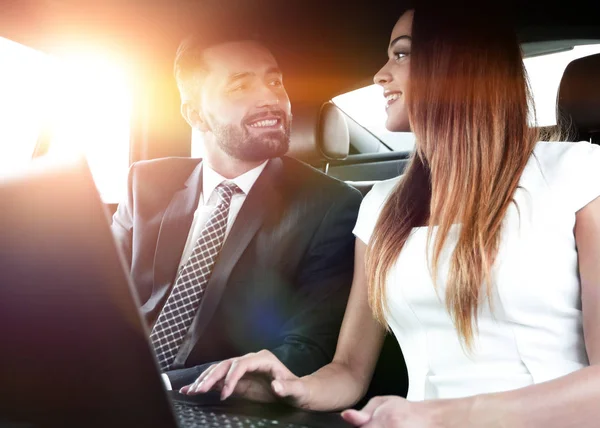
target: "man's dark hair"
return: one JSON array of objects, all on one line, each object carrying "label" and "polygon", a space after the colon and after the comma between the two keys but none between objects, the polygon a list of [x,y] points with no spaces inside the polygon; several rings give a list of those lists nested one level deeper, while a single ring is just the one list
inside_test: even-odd
[{"label": "man's dark hair", "polygon": [[207,32],[191,34],[182,41],[179,46],[176,53],[174,63],[174,75],[183,101],[194,99],[199,95],[202,77],[208,70],[203,57],[205,50],[210,47],[223,43],[239,41],[254,41],[265,45],[258,33],[242,29],[235,31],[226,31]]}]

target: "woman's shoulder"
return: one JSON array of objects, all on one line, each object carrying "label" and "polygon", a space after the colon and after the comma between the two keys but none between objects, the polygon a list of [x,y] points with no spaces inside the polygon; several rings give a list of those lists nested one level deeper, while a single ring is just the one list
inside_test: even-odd
[{"label": "woman's shoulder", "polygon": [[374,184],[371,190],[366,195],[365,199],[369,198],[372,203],[377,201],[384,202],[396,187],[402,178],[402,175],[394,178],[386,180],[380,181]]},{"label": "woman's shoulder", "polygon": [[534,148],[534,153],[537,159],[544,165],[548,167],[576,167],[577,161],[581,162],[589,156],[597,156],[600,151],[600,146],[592,144],[586,141],[574,142],[553,142],[539,141]]},{"label": "woman's shoulder", "polygon": [[388,197],[401,179],[401,176],[395,178],[382,181],[375,183],[372,188],[363,199],[359,212],[358,219],[353,233],[366,244],[368,243],[372,234],[382,208]]},{"label": "woman's shoulder", "polygon": [[584,206],[599,194],[600,190],[600,146],[584,141],[580,142],[539,142],[534,149],[534,157],[542,173],[545,180],[552,189],[557,192],[557,196],[570,205],[572,209],[576,211]]},{"label": "woman's shoulder", "polygon": [[[593,166],[594,163],[600,160],[600,146],[595,145],[585,141],[577,142],[547,142],[543,141],[537,143],[534,149],[534,157],[545,177],[551,181],[555,179],[562,179],[566,177],[576,175],[581,169],[585,170]],[[600,165],[595,165],[597,169]]]}]

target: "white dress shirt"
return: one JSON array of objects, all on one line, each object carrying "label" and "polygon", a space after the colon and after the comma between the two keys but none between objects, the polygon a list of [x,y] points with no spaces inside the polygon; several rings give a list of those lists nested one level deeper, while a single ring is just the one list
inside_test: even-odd
[{"label": "white dress shirt", "polygon": [[[215,189],[224,181],[228,180],[219,174],[209,166],[207,162],[203,162],[202,167],[202,192],[199,198],[199,204],[194,214],[194,218],[188,236],[180,261],[180,267],[184,265],[191,255],[195,244],[198,239],[212,212],[215,208],[219,200]],[[266,166],[267,160],[257,167],[229,181],[235,183],[239,187],[243,193],[235,194],[232,198],[229,211],[225,239],[226,239],[241,208],[245,200],[247,195]]]},{"label": "white dress shirt", "polygon": [[[215,189],[224,181],[228,180],[212,169],[205,160],[202,165],[202,193],[200,194],[198,206],[194,214],[193,220],[179,264],[180,269],[185,264],[193,252],[194,246],[199,237],[211,214],[218,204],[219,199]],[[237,185],[243,193],[235,194],[232,198],[229,211],[225,236],[226,239],[245,200],[247,195],[264,169],[268,161],[266,161],[257,167],[233,179],[229,180]],[[171,386],[168,378],[166,374],[161,374],[167,390],[171,390]]]}]

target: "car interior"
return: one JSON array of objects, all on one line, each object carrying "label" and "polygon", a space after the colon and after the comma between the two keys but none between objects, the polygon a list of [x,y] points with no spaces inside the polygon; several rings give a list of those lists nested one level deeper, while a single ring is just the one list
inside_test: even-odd
[{"label": "car interior", "polygon": [[[125,143],[126,167],[137,161],[170,156],[198,156],[202,147],[180,114],[180,100],[173,74],[173,60],[179,41],[198,28],[246,26],[259,34],[277,58],[284,75],[284,83],[292,104],[293,122],[290,155],[333,177],[347,182],[366,194],[374,183],[401,175],[414,151],[412,147],[397,148],[389,143],[377,132],[362,123],[336,100],[339,96],[373,85],[373,76],[385,62],[390,30],[407,3],[402,0],[319,1],[311,0],[147,0],[103,0],[92,2],[80,0],[11,0],[0,5],[0,38],[57,59],[73,53],[107,53],[127,68],[131,104],[127,118],[128,134]],[[577,0],[551,2],[515,0],[513,7],[517,31],[525,59],[535,60],[576,52],[579,47],[598,47],[558,68],[556,88],[547,91],[544,104],[535,105],[537,112],[546,109],[558,113],[555,123],[539,125],[545,136],[559,125],[569,128],[569,141],[587,140],[600,145],[600,25],[594,3]],[[408,380],[401,351],[393,337],[388,335],[368,392],[362,403],[374,396],[393,394],[406,396]],[[28,158],[42,157],[53,151],[55,129],[41,125],[33,136]],[[88,118],[89,124],[75,138],[82,142],[107,124],[101,112],[110,113],[110,106]],[[108,142],[97,145],[94,150],[110,160],[112,147]],[[107,208],[114,213],[118,200],[105,200]],[[12,141],[0,141],[0,156],[5,156],[3,151]],[[91,75],[83,88],[92,87],[97,83]],[[69,106],[85,113],[85,105]],[[554,66],[549,62],[544,70],[549,74]],[[376,106],[361,105],[363,110],[374,110]],[[125,180],[119,178],[117,185],[125,187]],[[85,101],[93,106],[95,100],[91,98]],[[28,105],[35,104],[36,99],[28,99]],[[103,175],[111,176],[110,168]]]}]

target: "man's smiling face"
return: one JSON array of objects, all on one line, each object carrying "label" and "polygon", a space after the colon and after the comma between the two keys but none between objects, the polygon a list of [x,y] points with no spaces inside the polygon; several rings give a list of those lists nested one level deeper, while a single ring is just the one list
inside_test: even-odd
[{"label": "man's smiling face", "polygon": [[203,57],[208,71],[202,83],[199,111],[209,132],[214,135],[214,140],[226,154],[234,158],[245,161],[260,161],[284,155],[289,147],[291,120],[291,108],[288,96],[283,86],[282,75],[274,58],[270,51],[256,41],[239,41],[219,44],[205,50]]}]

